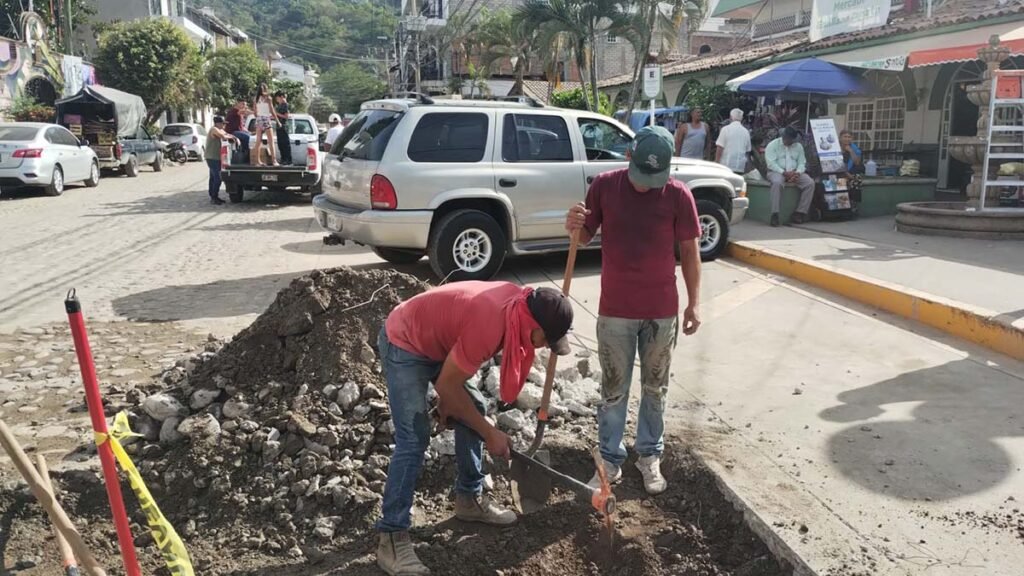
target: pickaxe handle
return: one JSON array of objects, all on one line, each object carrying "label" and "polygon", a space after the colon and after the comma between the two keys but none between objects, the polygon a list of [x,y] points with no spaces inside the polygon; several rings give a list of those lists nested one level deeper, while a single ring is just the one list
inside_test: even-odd
[{"label": "pickaxe handle", "polygon": [[[532,456],[541,446],[549,417],[548,411],[557,364],[557,355],[550,354],[547,366],[541,404],[537,416],[538,420],[534,438],[526,454]],[[568,296],[573,276],[579,241],[579,231],[573,231],[570,235],[570,245],[563,279],[562,290],[563,295]]]}]

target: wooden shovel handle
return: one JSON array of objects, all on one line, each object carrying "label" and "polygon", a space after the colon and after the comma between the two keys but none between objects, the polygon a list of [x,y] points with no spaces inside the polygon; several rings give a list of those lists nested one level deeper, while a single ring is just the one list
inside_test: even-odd
[{"label": "wooden shovel handle", "polygon": [[4,422],[0,420],[0,443],[7,452],[15,467],[25,480],[39,503],[47,513],[52,523],[64,536],[69,542],[76,555],[81,561],[86,573],[90,576],[106,576],[106,573],[90,552],[81,536],[66,513],[47,488],[39,474],[22,448]]},{"label": "wooden shovel handle", "polygon": [[[553,382],[557,365],[557,355],[552,353],[549,357],[546,369],[545,380],[540,408],[538,412],[538,420],[545,422],[548,420],[548,409],[553,386]],[[579,230],[572,232],[570,236],[570,245],[563,279],[562,290],[563,295],[568,297],[573,275],[578,248],[579,236]]]}]

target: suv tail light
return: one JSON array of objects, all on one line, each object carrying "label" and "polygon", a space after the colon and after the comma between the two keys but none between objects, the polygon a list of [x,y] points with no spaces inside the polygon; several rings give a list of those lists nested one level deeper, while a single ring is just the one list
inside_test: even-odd
[{"label": "suv tail light", "polygon": [[[309,145],[307,148],[307,169],[310,171],[316,171],[318,162],[318,156],[316,147],[313,145]],[[372,184],[371,187],[372,190]]]},{"label": "suv tail light", "polygon": [[16,158],[41,158],[43,150],[36,148],[32,148],[30,149],[21,149],[15,150],[12,156]]},{"label": "suv tail light", "polygon": [[117,143],[114,148],[114,152],[115,158],[120,158],[122,155],[122,147],[120,143]]},{"label": "suv tail light", "polygon": [[385,209],[392,210],[397,208],[397,197],[395,189],[391,182],[385,177],[379,174],[375,174],[372,178],[370,187],[371,197],[371,205],[373,209]]},{"label": "suv tail light", "polygon": [[225,142],[221,147],[220,152],[220,158],[221,166],[222,170],[228,165],[229,151],[230,146]]}]

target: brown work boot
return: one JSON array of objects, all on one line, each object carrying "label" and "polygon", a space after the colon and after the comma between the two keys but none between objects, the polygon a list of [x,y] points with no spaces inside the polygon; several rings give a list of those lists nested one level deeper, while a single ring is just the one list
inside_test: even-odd
[{"label": "brown work boot", "polygon": [[377,551],[377,565],[390,576],[421,576],[430,574],[430,570],[420,561],[415,552],[408,532],[381,532],[379,536],[379,543]]},{"label": "brown work boot", "polygon": [[489,496],[482,494],[477,495],[463,494],[456,494],[455,503],[455,514],[458,519],[466,521],[479,522],[501,526],[510,525],[516,522],[516,515],[512,510],[503,509],[492,502]]},{"label": "brown work boot", "polygon": [[772,213],[770,219],[770,226],[773,227],[777,227],[780,225],[779,218],[779,214],[777,213]]},{"label": "brown work boot", "polygon": [[807,215],[804,213],[798,212],[794,212],[791,216],[791,223],[798,224],[804,224],[807,220]]}]

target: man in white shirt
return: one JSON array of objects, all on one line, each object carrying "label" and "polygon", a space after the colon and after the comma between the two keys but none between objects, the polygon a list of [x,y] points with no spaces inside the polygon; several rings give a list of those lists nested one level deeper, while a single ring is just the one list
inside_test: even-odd
[{"label": "man in white shirt", "polygon": [[330,127],[325,136],[325,146],[328,151],[332,148],[335,141],[344,129],[341,123],[341,117],[335,113],[329,116],[329,125]]},{"label": "man in white shirt", "polygon": [[717,149],[716,156],[716,162],[721,163],[737,174],[745,174],[748,156],[751,150],[750,132],[742,125],[743,111],[737,108],[730,111],[731,122],[721,129],[719,136],[716,142]]}]

